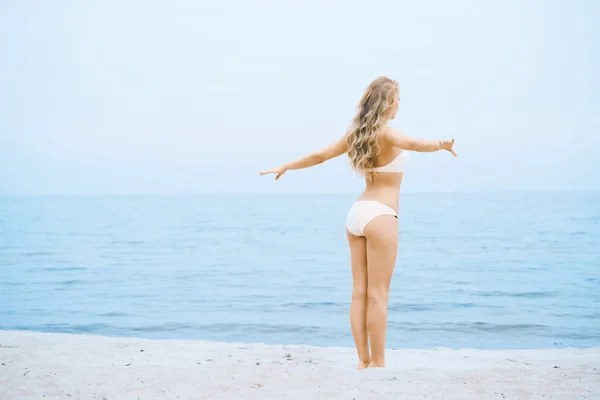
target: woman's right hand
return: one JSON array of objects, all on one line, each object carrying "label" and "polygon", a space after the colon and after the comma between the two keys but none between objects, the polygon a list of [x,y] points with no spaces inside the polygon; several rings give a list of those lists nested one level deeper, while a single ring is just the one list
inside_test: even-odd
[{"label": "woman's right hand", "polygon": [[455,141],[454,137],[451,141],[440,141],[439,144],[440,149],[442,149],[450,152],[451,153],[455,156],[457,156],[456,152],[453,149],[453,145]]},{"label": "woman's right hand", "polygon": [[277,181],[287,170],[288,169],[284,166],[280,166],[269,170],[260,172],[260,176],[268,174],[277,174],[275,178]]}]

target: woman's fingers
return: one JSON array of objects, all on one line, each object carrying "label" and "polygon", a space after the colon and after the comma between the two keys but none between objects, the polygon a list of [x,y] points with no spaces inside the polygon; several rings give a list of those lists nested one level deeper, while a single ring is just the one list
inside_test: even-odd
[{"label": "woman's fingers", "polygon": [[280,178],[280,176],[286,172],[281,170],[281,169],[272,169],[270,170],[259,172],[260,177],[261,176],[269,174],[273,174],[275,173],[277,174],[275,178],[276,180]]},{"label": "woman's fingers", "polygon": [[455,141],[455,137],[454,139],[453,137],[451,141],[448,141],[444,142],[448,144],[448,151],[452,153],[455,156],[457,156],[457,153],[454,151],[453,146]]}]

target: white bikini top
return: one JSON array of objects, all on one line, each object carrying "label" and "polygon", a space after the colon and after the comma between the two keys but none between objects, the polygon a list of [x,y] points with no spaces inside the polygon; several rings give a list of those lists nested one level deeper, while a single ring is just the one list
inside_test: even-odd
[{"label": "white bikini top", "polygon": [[386,165],[370,169],[370,171],[375,172],[398,173],[403,173],[405,169],[407,163],[408,155],[408,151],[402,150],[395,159]]}]

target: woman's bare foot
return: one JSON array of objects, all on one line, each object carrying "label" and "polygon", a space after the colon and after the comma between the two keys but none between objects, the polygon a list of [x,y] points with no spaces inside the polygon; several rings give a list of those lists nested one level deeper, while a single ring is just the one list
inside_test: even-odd
[{"label": "woman's bare foot", "polygon": [[366,361],[359,361],[358,365],[357,366],[357,370],[361,370],[365,369],[369,367],[370,361],[368,360]]},{"label": "woman's bare foot", "polygon": [[381,368],[385,367],[385,363],[383,362],[377,362],[371,361],[368,366],[368,368]]}]

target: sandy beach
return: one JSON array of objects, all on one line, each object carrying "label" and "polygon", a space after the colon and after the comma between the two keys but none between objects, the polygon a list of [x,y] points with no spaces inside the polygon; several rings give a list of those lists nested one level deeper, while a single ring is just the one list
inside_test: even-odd
[{"label": "sandy beach", "polygon": [[584,349],[514,350],[506,351],[465,349],[457,350],[443,348],[426,350],[389,349],[386,369],[355,370],[356,358],[354,348],[323,348],[295,345],[238,344],[175,340],[157,340],[62,334],[50,334],[16,331],[0,331],[0,399],[245,399],[254,398],[281,399],[370,399],[600,399],[600,348]]}]

